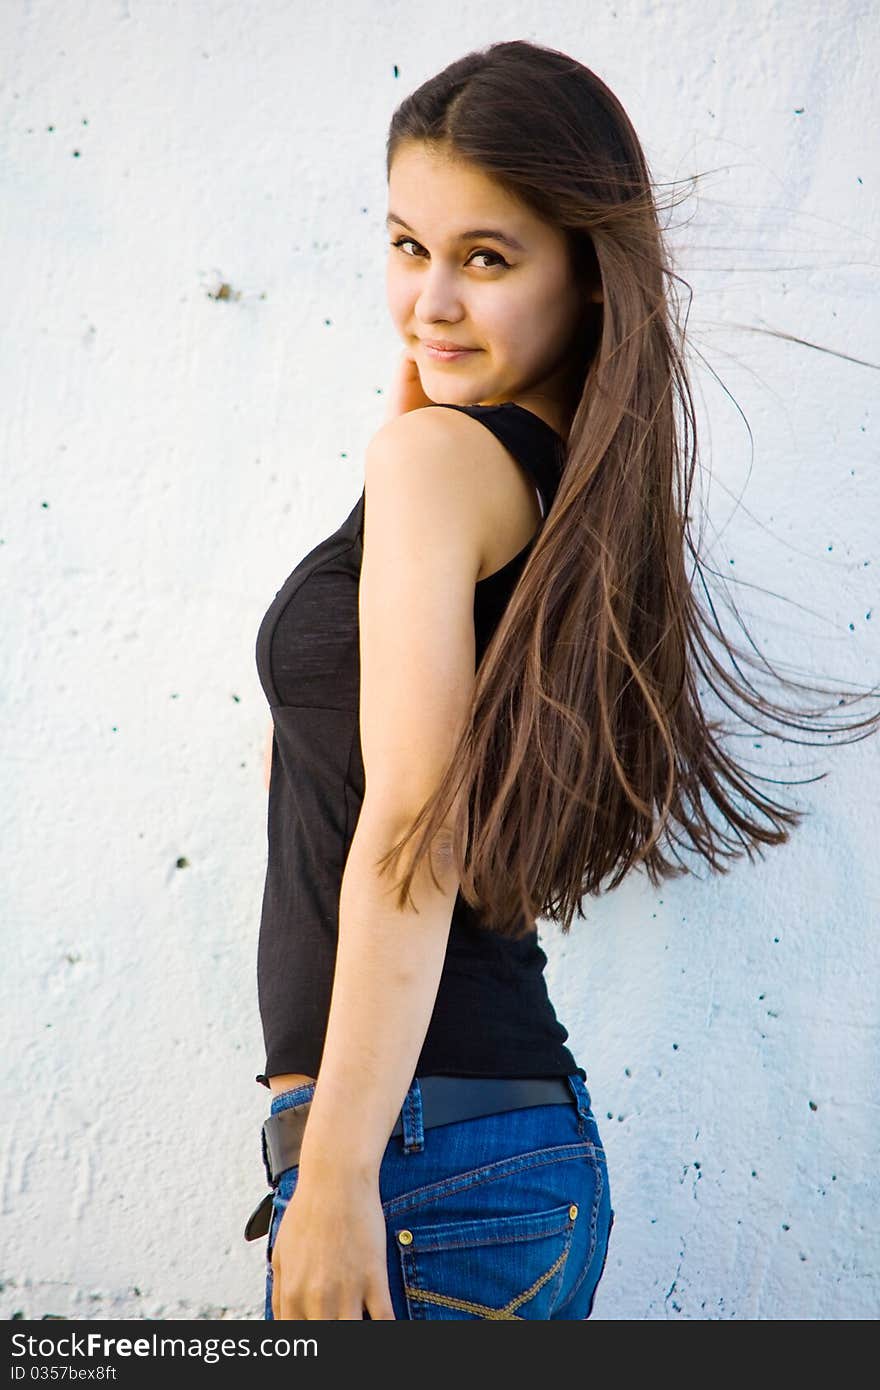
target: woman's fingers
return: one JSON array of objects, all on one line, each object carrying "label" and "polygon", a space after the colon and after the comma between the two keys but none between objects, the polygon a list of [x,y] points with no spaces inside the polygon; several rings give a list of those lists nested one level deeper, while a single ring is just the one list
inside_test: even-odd
[{"label": "woman's fingers", "polygon": [[426,394],[422,386],[419,369],[410,349],[405,348],[399,353],[388,392],[386,413],[384,418],[386,422],[400,415],[434,403]]},{"label": "woman's fingers", "polygon": [[300,1303],[293,1299],[285,1300],[283,1295],[279,1302],[280,1312],[276,1312],[276,1304],[273,1296],[273,1319],[278,1320],[353,1320],[360,1321],[364,1320],[364,1308],[367,1308],[370,1319],[394,1319],[394,1313],[389,1304],[382,1313],[373,1311],[365,1297],[350,1295],[344,1297],[340,1295],[337,1299],[330,1296],[324,1301],[312,1299],[307,1303]]},{"label": "woman's fingers", "polygon": [[363,1304],[372,1320],[396,1320],[390,1293],[387,1265],[383,1263],[382,1267],[369,1272],[365,1281],[365,1289]]},{"label": "woman's fingers", "polygon": [[395,1320],[386,1269],[365,1280],[360,1288],[329,1287],[323,1291],[313,1286],[303,1289],[286,1289],[280,1267],[274,1267],[272,1302],[273,1319],[281,1320],[363,1320],[365,1308],[370,1320]]},{"label": "woman's fingers", "polygon": [[366,1299],[364,1304],[371,1320],[396,1320],[394,1311],[389,1298],[378,1297],[373,1299]]}]

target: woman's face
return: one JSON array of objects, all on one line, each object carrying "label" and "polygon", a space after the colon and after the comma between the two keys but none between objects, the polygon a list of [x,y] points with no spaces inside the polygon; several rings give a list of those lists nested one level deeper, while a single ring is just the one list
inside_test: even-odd
[{"label": "woman's face", "polygon": [[[514,400],[528,408],[530,402],[542,402],[558,415],[564,404],[564,385],[570,366],[566,354],[584,311],[584,294],[575,284],[565,236],[473,166],[414,142],[406,142],[396,152],[389,177],[387,295],[391,317],[405,345],[412,349],[423,388],[429,399],[457,404],[494,404]],[[424,340],[446,341],[473,350],[448,360],[433,356]]]}]

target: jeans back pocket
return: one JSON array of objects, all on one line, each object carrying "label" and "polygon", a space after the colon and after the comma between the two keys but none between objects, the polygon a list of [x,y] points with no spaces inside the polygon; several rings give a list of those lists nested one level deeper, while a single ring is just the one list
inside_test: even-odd
[{"label": "jeans back pocket", "polygon": [[413,1214],[402,1214],[390,1227],[400,1257],[409,1315],[413,1319],[548,1319],[560,1289],[578,1211],[576,1203],[567,1203],[547,1210],[421,1225]]}]

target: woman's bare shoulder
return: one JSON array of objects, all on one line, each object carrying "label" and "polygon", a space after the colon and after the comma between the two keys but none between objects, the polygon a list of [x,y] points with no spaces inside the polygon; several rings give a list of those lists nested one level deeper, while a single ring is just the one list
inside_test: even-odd
[{"label": "woman's bare shoulder", "polygon": [[530,541],[541,521],[541,509],[532,478],[487,424],[464,411],[433,405],[407,412],[383,423],[368,443],[369,454],[401,455],[407,466],[420,464],[442,471],[468,500],[467,512],[477,530],[481,561],[478,579],[483,579],[508,563]]}]

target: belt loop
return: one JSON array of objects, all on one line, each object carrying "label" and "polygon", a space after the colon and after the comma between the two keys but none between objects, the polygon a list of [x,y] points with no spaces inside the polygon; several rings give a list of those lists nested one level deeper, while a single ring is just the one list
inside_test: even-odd
[{"label": "belt loop", "polygon": [[262,1157],[269,1185],[274,1188],[275,1184],[269,1159],[265,1129],[265,1125],[260,1129]]},{"label": "belt loop", "polygon": [[583,1078],[577,1073],[571,1073],[566,1078],[577,1104],[578,1126],[578,1134],[582,1139],[586,1133],[587,1120],[591,1112],[591,1097]]},{"label": "belt loop", "polygon": [[402,1136],[404,1153],[420,1152],[424,1147],[423,1113],[421,1089],[418,1078],[414,1078],[404,1100],[401,1113],[403,1131]]}]

